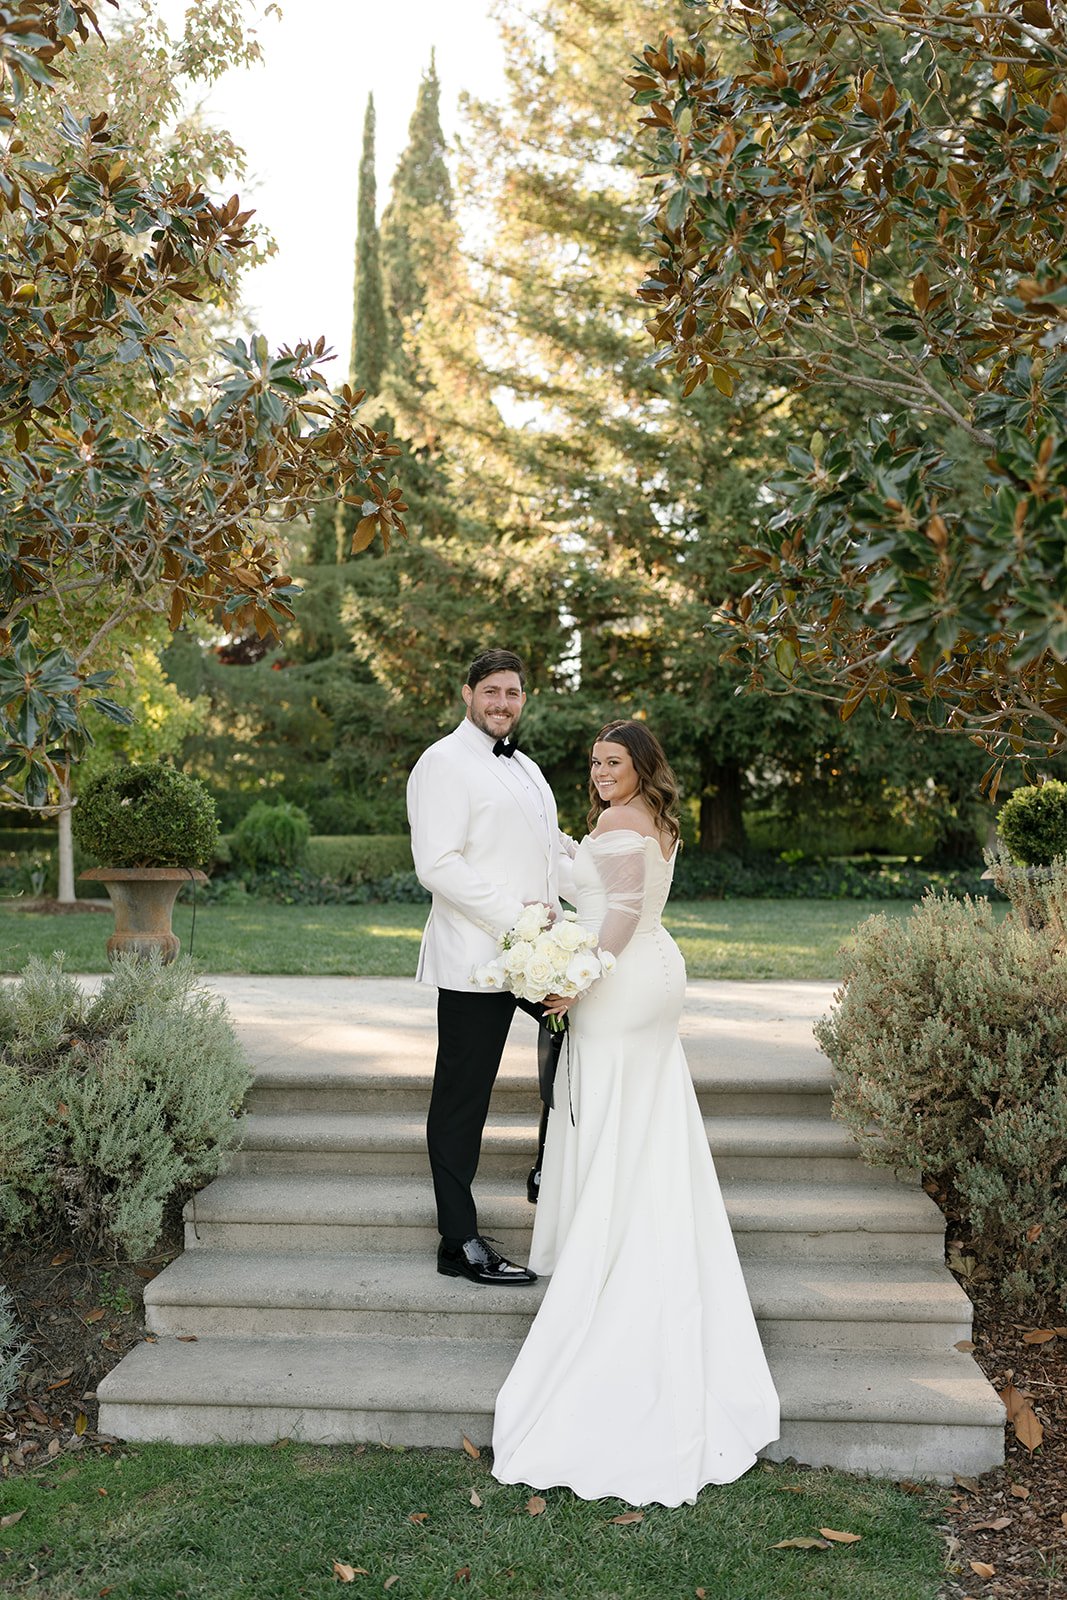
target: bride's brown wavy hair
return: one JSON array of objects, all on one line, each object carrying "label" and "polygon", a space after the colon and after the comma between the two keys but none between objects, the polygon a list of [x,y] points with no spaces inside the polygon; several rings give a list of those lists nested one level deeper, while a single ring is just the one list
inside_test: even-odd
[{"label": "bride's brown wavy hair", "polygon": [[[629,753],[638,777],[638,792],[651,811],[658,830],[667,832],[673,843],[680,838],[680,824],[678,818],[678,784],[660,743],[642,721],[620,720],[608,724],[597,734],[594,743],[605,741],[622,745]],[[588,827],[592,830],[607,806],[601,799],[590,776],[589,787],[591,802],[587,817]]]}]

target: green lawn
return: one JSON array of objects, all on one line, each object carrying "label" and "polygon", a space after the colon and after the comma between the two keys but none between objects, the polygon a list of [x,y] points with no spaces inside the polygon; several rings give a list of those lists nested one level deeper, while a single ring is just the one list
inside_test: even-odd
[{"label": "green lawn", "polygon": [[[407,905],[287,906],[254,900],[242,905],[201,905],[197,910],[194,957],[207,973],[232,973],[391,976],[414,975],[425,908]],[[840,973],[839,947],[858,923],[876,911],[901,917],[911,910],[907,902],[731,900],[669,903],[664,919],[681,946],[691,978],[754,979],[835,979]],[[87,973],[107,970],[105,944],[112,927],[108,915],[83,913],[48,917],[0,907],[0,972],[19,972],[30,956],[65,951],[68,970]],[[178,905],[174,926],[187,953],[190,945],[191,907]]]},{"label": "green lawn", "polygon": [[[648,1509],[641,1522],[617,1526],[609,1519],[627,1509],[617,1502],[582,1503],[568,1491],[548,1491],[543,1514],[527,1513],[528,1489],[499,1486],[484,1461],[471,1461],[462,1453],[289,1446],[184,1448],[156,1445],[62,1458],[33,1475],[0,1483],[0,1515],[26,1514],[0,1533],[0,1588],[32,1600],[216,1600],[275,1600],[389,1593],[401,1600],[467,1596],[472,1600],[687,1600],[703,1592],[707,1600],[933,1600],[941,1577],[942,1544],[935,1527],[943,1494],[908,1494],[888,1482],[759,1466],[734,1485],[705,1490],[694,1507]],[[780,1539],[813,1536],[823,1527],[861,1535],[859,1542],[825,1549],[772,1549]],[[334,1576],[334,1561],[367,1571],[345,1586]]]}]

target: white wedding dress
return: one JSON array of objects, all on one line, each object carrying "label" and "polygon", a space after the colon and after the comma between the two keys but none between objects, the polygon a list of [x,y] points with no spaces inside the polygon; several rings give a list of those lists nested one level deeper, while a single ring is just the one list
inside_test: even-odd
[{"label": "white wedding dress", "polygon": [[618,1497],[634,1505],[690,1503],[705,1484],[730,1482],[752,1466],[758,1450],[779,1437],[779,1402],[762,1350],[678,1031],[686,978],[682,955],[660,920],[674,870],[655,841],[623,828],[583,840],[573,860],[578,917],[619,960],[570,1011],[571,1040],[562,1055],[549,1125],[530,1266],[552,1276],[536,1319],[496,1402],[493,1473],[502,1483],[569,1487],[582,1498]]}]

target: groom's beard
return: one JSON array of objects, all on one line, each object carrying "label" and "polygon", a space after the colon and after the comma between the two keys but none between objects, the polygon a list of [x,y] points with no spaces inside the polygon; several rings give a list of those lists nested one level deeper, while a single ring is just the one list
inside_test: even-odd
[{"label": "groom's beard", "polygon": [[505,712],[498,716],[491,718],[484,714],[475,712],[472,708],[470,719],[479,730],[493,739],[512,737],[520,719],[521,711],[513,713]]}]

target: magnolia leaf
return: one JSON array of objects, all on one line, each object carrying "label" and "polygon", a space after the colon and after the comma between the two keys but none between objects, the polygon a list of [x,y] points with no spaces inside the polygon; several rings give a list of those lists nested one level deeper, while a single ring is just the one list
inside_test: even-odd
[{"label": "magnolia leaf", "polygon": [[834,1542],[848,1544],[859,1542],[863,1536],[858,1534],[836,1530],[826,1527],[819,1530],[823,1537]]},{"label": "magnolia leaf", "polygon": [[981,1521],[969,1527],[964,1531],[971,1533],[982,1531],[1002,1531],[1012,1523],[1013,1517],[1005,1515],[992,1520]]},{"label": "magnolia leaf", "polygon": [[610,1519],[611,1523],[617,1525],[628,1525],[634,1523],[638,1523],[644,1521],[644,1512],[637,1510],[631,1510]]},{"label": "magnolia leaf", "polygon": [[471,1486],[470,1493],[470,1504],[476,1508],[481,1508],[483,1504],[482,1499],[475,1488]]},{"label": "magnolia leaf", "polygon": [[383,1589],[387,1591],[393,1587],[399,1580],[399,1575],[393,1574],[386,1579],[383,1585]]},{"label": "magnolia leaf", "polygon": [[547,1508],[547,1503],[543,1497],[539,1495],[533,1495],[527,1502],[525,1508],[527,1512],[530,1516],[538,1516],[545,1512]]},{"label": "magnolia leaf", "polygon": [[972,1559],[969,1563],[971,1570],[978,1576],[984,1579],[994,1577],[996,1569],[992,1564]]},{"label": "magnolia leaf", "polygon": [[409,1515],[408,1520],[413,1523],[417,1524],[421,1524],[427,1521],[429,1513],[424,1512],[418,1512]]},{"label": "magnolia leaf", "polygon": [[1039,1329],[1024,1333],[1023,1342],[1030,1345],[1038,1345],[1043,1344],[1057,1337],[1057,1329]]},{"label": "magnolia leaf", "polygon": [[0,1517],[0,1528],[6,1528],[12,1526],[20,1520],[26,1513],[27,1508],[23,1508],[19,1510]]},{"label": "magnolia leaf", "polygon": [[955,1342],[954,1348],[962,1352],[971,1352],[976,1348],[974,1340],[965,1339]]},{"label": "magnolia leaf", "polygon": [[819,1549],[824,1550],[832,1548],[832,1544],[827,1539],[802,1536],[781,1541],[769,1547],[775,1549]]},{"label": "magnolia leaf", "polygon": [[462,1446],[467,1455],[473,1459],[479,1459],[481,1454],[480,1449],[473,1444],[465,1434],[462,1438]]},{"label": "magnolia leaf", "polygon": [[103,1319],[105,1315],[105,1311],[101,1308],[95,1308],[87,1313],[83,1319],[84,1324],[90,1324],[95,1323]]},{"label": "magnolia leaf", "polygon": [[368,1575],[366,1569],[358,1568],[335,1560],[332,1565],[333,1576],[339,1581],[346,1584],[354,1582],[357,1575]]},{"label": "magnolia leaf", "polygon": [[1012,1484],[1009,1488],[1009,1493],[1015,1498],[1024,1500],[1030,1498],[1031,1490],[1027,1487],[1020,1484]]},{"label": "magnolia leaf", "polygon": [[454,1575],[453,1582],[460,1582],[469,1583],[471,1579],[471,1569],[469,1565],[457,1569]]}]

